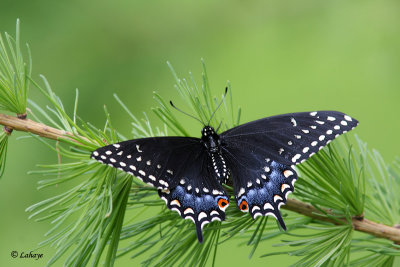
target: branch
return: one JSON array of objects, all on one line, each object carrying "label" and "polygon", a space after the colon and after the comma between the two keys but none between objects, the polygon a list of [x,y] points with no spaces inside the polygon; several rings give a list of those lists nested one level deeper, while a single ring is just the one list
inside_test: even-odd
[{"label": "branch", "polygon": [[[74,136],[72,133],[61,130],[27,119],[22,119],[0,113],[0,124],[9,129],[13,129],[19,131],[29,132],[49,139],[58,140],[61,138],[65,138],[69,136]],[[371,221],[363,218],[355,217],[352,220],[353,228],[358,231],[366,233],[380,238],[384,238],[392,241],[400,245],[400,229]],[[338,221],[326,216],[322,215],[320,211],[315,208],[311,205],[294,199],[288,199],[286,205],[282,208],[296,212],[315,219],[337,224],[341,224],[340,222],[347,224],[345,219]],[[70,138],[71,141],[78,142],[74,139]],[[80,137],[86,140],[88,138]],[[331,212],[325,211],[329,214]]]},{"label": "branch", "polygon": [[[397,244],[400,244],[400,229],[382,224],[377,223],[364,218],[357,217],[353,217],[352,222],[353,228],[358,231],[367,233],[374,236],[381,238],[389,239]],[[340,221],[344,223],[342,224],[347,224],[347,221],[344,219],[338,221],[331,218],[323,215],[320,211],[311,205],[294,199],[288,199],[286,205],[282,208],[292,211],[296,212],[315,219],[332,223],[337,225],[341,225]],[[329,211],[325,210],[329,215]]]},{"label": "branch", "polygon": [[[0,124],[5,126],[8,133],[10,133],[10,130],[14,130],[28,132],[47,138],[55,140],[58,140],[62,138],[67,138],[72,141],[78,143],[78,141],[72,138],[68,138],[68,136],[75,136],[72,133],[54,128],[41,123],[36,122],[28,119],[23,119],[15,117],[0,113]],[[83,139],[89,141],[87,138],[81,136],[79,137]]]}]

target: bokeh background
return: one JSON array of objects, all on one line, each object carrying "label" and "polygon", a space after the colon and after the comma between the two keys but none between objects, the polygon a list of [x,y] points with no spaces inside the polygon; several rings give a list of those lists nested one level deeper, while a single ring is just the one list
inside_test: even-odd
[{"label": "bokeh background", "polygon": [[[30,44],[33,60],[33,77],[39,81],[38,74],[44,74],[69,111],[73,110],[75,87],[80,89],[79,115],[101,128],[104,122],[103,104],[107,105],[114,119],[114,125],[128,137],[130,132],[129,119],[112,97],[116,92],[137,116],[155,106],[151,93],[156,90],[167,99],[176,99],[177,104],[183,105],[173,87],[174,81],[165,61],[170,61],[180,76],[187,77],[190,70],[200,82],[201,68],[200,59],[204,57],[213,91],[220,96],[229,79],[232,86],[234,102],[243,108],[242,122],[280,113],[326,109],[341,110],[360,120],[360,125],[355,132],[372,147],[380,151],[386,161],[391,162],[399,153],[400,111],[400,2],[395,0],[331,1],[173,1],[106,1],[100,0],[76,1],[25,1],[2,0],[0,4],[0,31],[14,33],[16,19],[20,17],[22,40]],[[11,250],[28,251],[36,247],[50,226],[47,222],[38,223],[28,219],[28,215],[24,210],[30,205],[53,195],[64,188],[36,191],[38,176],[26,174],[30,170],[37,169],[36,164],[57,162],[57,155],[34,139],[18,139],[21,134],[14,132],[10,140],[6,172],[0,183],[0,266],[43,266],[45,261],[11,259]],[[261,266],[276,264],[284,266],[294,262],[290,257],[258,258],[262,254],[276,250],[270,246],[280,242],[276,239],[262,244],[252,259],[247,259],[250,249],[235,242],[224,244],[219,252],[218,266],[246,264]],[[117,266],[136,266],[141,260],[125,257],[117,262]],[[193,135],[199,136],[200,126],[183,115],[182,120],[190,126]],[[45,247],[39,250],[48,260],[54,249]],[[34,88],[30,97],[41,104],[43,99]]]}]

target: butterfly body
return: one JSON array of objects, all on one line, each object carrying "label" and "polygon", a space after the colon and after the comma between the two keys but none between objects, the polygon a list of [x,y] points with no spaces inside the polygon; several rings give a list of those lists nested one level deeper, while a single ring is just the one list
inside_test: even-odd
[{"label": "butterfly body", "polygon": [[252,218],[271,215],[276,218],[282,228],[286,228],[280,213],[280,207],[286,203],[288,194],[294,191],[294,184],[297,179],[297,174],[294,167],[316,153],[336,137],[354,128],[359,122],[343,113],[334,111],[318,111],[286,114],[266,118],[240,125],[219,134],[210,126],[205,126],[202,130],[201,138],[185,137],[158,137],[130,140],[100,148],[92,153],[92,157],[101,163],[106,164],[126,172],[159,189],[159,196],[165,201],[168,208],[177,212],[182,218],[192,220],[195,224],[199,242],[203,241],[202,230],[204,225],[215,220],[225,220],[225,211],[229,204],[229,197],[222,185],[232,180],[237,207],[244,212],[249,212]]}]

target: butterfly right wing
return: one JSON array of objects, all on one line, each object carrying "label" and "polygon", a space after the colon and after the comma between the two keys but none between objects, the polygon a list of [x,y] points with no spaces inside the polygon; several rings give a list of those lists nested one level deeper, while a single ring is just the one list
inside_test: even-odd
[{"label": "butterfly right wing", "polygon": [[229,203],[228,197],[226,193],[210,168],[210,160],[204,146],[200,143],[200,139],[187,137],[155,137],[127,141],[106,146],[98,149],[92,153],[91,157],[99,162],[124,171],[159,189],[159,196],[165,201],[168,208],[178,212],[183,219],[190,219],[195,223],[199,242],[203,241],[202,230],[204,225],[214,220],[225,220],[225,210]]}]

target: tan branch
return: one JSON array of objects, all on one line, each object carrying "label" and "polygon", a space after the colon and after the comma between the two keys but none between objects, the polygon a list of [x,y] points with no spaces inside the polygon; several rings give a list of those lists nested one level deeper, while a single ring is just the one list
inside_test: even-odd
[{"label": "tan branch", "polygon": [[[33,133],[43,137],[55,140],[59,140],[59,138],[65,138],[73,134],[62,130],[61,130],[27,119],[22,119],[4,114],[0,114],[0,123],[9,129]],[[400,244],[400,229],[377,223],[371,221],[363,218],[353,218],[352,220],[353,228],[358,231],[364,232],[379,237],[394,241],[395,243]],[[289,198],[284,208],[307,216],[316,219],[329,222],[336,224],[340,224],[339,222],[334,220],[331,218],[321,215],[321,212],[309,204]],[[343,218],[342,223],[348,223]],[[76,142],[76,140],[72,139],[71,140]],[[80,138],[87,139],[82,137]]]},{"label": "tan branch", "polygon": [[[358,231],[364,232],[378,237],[388,239],[393,241],[397,244],[400,244],[400,229],[382,224],[377,223],[364,218],[354,217],[352,220],[353,228]],[[338,225],[342,223],[347,224],[347,222],[345,219],[341,219],[339,222],[331,218],[324,215],[318,210],[311,205],[294,199],[288,199],[287,204],[282,208],[289,210],[299,213],[312,218],[324,221],[333,223]],[[329,214],[331,212],[325,211]]]},{"label": "tan branch", "polygon": [[[61,138],[68,138],[68,136],[74,136],[72,133],[54,128],[41,123],[36,122],[28,119],[23,119],[16,117],[11,116],[4,114],[0,114],[0,124],[4,125],[8,129],[12,131],[13,130],[28,132],[47,138],[55,140],[59,140]],[[69,139],[78,143],[75,139],[69,138]],[[88,141],[85,137],[79,137]]]}]

